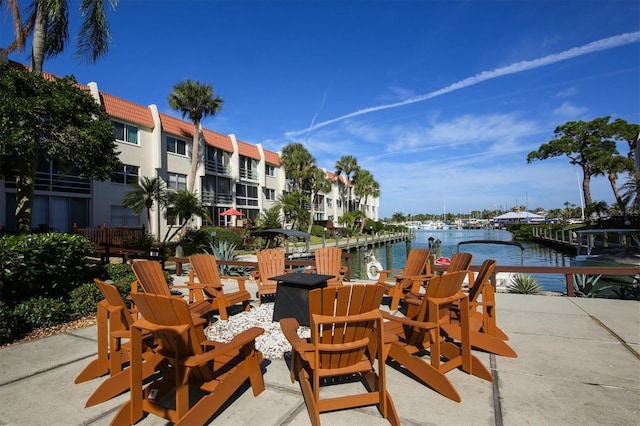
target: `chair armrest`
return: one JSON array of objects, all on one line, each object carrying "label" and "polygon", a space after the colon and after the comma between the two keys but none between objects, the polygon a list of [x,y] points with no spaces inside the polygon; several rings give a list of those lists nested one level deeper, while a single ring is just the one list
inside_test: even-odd
[{"label": "chair armrest", "polygon": [[379,283],[383,283],[385,282],[387,277],[390,273],[399,272],[403,271],[403,269],[390,269],[386,270],[379,270],[380,275],[377,282]]},{"label": "chair armrest", "polygon": [[383,318],[389,320],[393,322],[397,322],[405,325],[427,329],[435,328],[438,324],[431,322],[424,322],[412,320],[408,318],[404,317],[396,317],[385,311],[381,311]]},{"label": "chair armrest", "polygon": [[293,318],[284,318],[279,321],[280,322],[280,326],[285,337],[289,342],[292,346],[292,349],[296,351],[303,352],[309,350],[313,350],[313,345],[307,342],[307,339],[301,338],[297,333],[298,328],[300,327],[297,319]]},{"label": "chair armrest", "polygon": [[246,291],[245,280],[246,282],[247,277],[235,276],[220,276],[221,279],[234,280],[236,280],[240,291]]},{"label": "chair armrest", "polygon": [[228,353],[235,353],[242,347],[249,343],[254,342],[257,337],[264,333],[264,329],[259,327],[253,327],[237,335],[228,343],[223,343],[208,341],[202,342],[204,346],[214,346],[214,349],[205,353],[187,357],[184,361],[184,365],[191,368],[203,365],[208,362],[214,360],[215,358]]}]

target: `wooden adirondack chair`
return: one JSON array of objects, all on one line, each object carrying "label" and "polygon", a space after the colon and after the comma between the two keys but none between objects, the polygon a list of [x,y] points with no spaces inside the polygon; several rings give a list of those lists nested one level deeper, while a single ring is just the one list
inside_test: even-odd
[{"label": "wooden adirondack chair", "polygon": [[[458,367],[467,372],[489,381],[494,381],[491,373],[471,351],[469,332],[469,310],[468,297],[461,289],[466,271],[458,271],[437,276],[431,279],[425,296],[422,300],[408,299],[407,303],[420,303],[414,315],[406,317],[398,317],[382,311],[383,318],[390,320],[385,323],[385,331],[395,333],[400,340],[391,344],[389,356],[424,383],[444,396],[457,402],[461,401],[460,395],[446,376],[446,372]],[[441,326],[449,322],[449,310],[453,303],[459,303],[460,309],[461,340],[454,344],[443,331]],[[429,352],[429,361],[422,358]]]},{"label": "wooden adirondack chair", "polygon": [[315,268],[313,271],[318,274],[335,276],[335,278],[327,281],[327,286],[330,287],[343,285],[343,277],[345,273],[344,269],[341,264],[342,248],[334,246],[330,247],[319,248],[314,250],[315,264]]},{"label": "wooden adirondack chair", "polygon": [[[254,327],[239,334],[229,343],[223,343],[200,340],[199,326],[194,324],[186,301],[168,296],[140,293],[131,295],[142,316],[132,326],[132,360],[140,359],[142,333],[149,330],[159,342],[162,355],[167,359],[169,367],[156,379],[143,388],[141,370],[143,363],[133,361],[130,369],[132,381],[130,398],[120,409],[112,421],[112,425],[136,424],[148,412],[178,425],[204,425],[249,378],[254,396],[259,395],[265,388],[261,367],[264,355],[255,349],[255,339],[265,331],[261,328]],[[194,403],[192,399],[199,392],[205,394]]]},{"label": "wooden adirondack chair", "polygon": [[[159,262],[151,260],[141,260],[132,262],[132,269],[137,279],[137,282],[132,283],[132,294],[138,293],[138,283],[145,293],[156,294],[166,296],[172,296],[182,298],[184,295],[172,295],[171,291],[168,285],[163,271]],[[210,302],[202,299],[189,304],[189,310],[193,315],[203,317],[213,310]],[[176,288],[181,287],[188,288],[188,286],[172,286]]]},{"label": "wooden adirondack chair", "polygon": [[[472,280],[473,272],[469,270],[474,256],[471,253],[461,252],[453,254],[451,261],[444,273],[448,273],[460,271],[466,271],[470,281]],[[414,285],[407,296],[410,299],[421,299],[425,294],[420,292],[420,287]],[[420,283],[424,291],[429,284],[429,279],[427,278]]]},{"label": "wooden adirondack chair", "polygon": [[[107,374],[111,376],[103,381],[87,400],[86,408],[108,400],[129,389],[130,385],[130,375],[124,368],[130,364],[130,346],[128,342],[131,336],[130,329],[135,320],[125,303],[116,287],[99,279],[94,279],[104,297],[97,305],[98,356],[76,378],[75,383],[80,383]],[[164,358],[155,352],[155,343],[153,337],[150,333],[142,334],[142,358],[145,362],[142,373],[143,378],[147,378],[153,375]],[[126,344],[123,340],[127,340]]]},{"label": "wooden adirondack chair", "polygon": [[258,264],[258,269],[253,276],[258,286],[258,292],[256,296],[260,305],[262,302],[262,296],[273,296],[276,292],[278,282],[269,280],[268,278],[282,275],[286,273],[285,264],[285,255],[284,251],[276,248],[257,251],[256,255]]},{"label": "wooden adirondack chair", "polygon": [[[190,256],[190,262],[193,268],[190,274],[189,288],[201,290],[195,292],[196,300],[201,299],[206,296],[210,304],[210,309],[218,310],[221,320],[228,320],[228,315],[227,308],[235,305],[241,303],[244,310],[248,312],[251,308],[249,302],[251,298],[250,293],[246,290],[245,281],[246,277],[224,277],[220,276],[215,256],[210,254],[198,254]],[[223,288],[222,278],[232,279],[237,280],[239,288],[237,292],[225,292]]]},{"label": "wooden adirondack chair", "polygon": [[[429,262],[431,255],[430,251],[426,249],[413,249],[409,252],[404,269],[388,270],[379,270],[380,274],[378,283],[384,286],[386,295],[391,295],[392,299],[389,306],[391,310],[397,310],[400,302],[404,298],[406,294],[413,291],[417,293],[420,285],[433,276]],[[394,278],[396,282],[387,282],[387,276],[392,273],[396,273]]]},{"label": "wooden adirondack chair", "polygon": [[[307,340],[299,337],[297,333],[298,323],[295,318],[286,318],[279,321],[284,334],[292,345],[291,381],[299,380],[312,425],[320,425],[320,413],[330,411],[363,406],[376,405],[382,416],[395,426],[400,424],[394,404],[386,388],[385,362],[390,341],[384,342],[384,326],[379,308],[385,290],[379,285],[353,285],[351,286],[329,287],[312,290],[309,294],[309,311],[311,319],[311,338]],[[368,385],[367,392],[359,394],[320,399],[320,387],[325,384],[338,384],[341,377],[354,375],[365,379]]]},{"label": "wooden adirondack chair", "polygon": [[[473,284],[469,290],[470,332],[471,346],[498,355],[517,358],[516,352],[504,341],[509,337],[496,325],[495,298],[495,290],[489,280],[493,273],[497,262],[489,259],[484,261]],[[460,310],[459,306],[452,306],[451,322],[441,326],[450,337],[459,340],[461,335]]]}]

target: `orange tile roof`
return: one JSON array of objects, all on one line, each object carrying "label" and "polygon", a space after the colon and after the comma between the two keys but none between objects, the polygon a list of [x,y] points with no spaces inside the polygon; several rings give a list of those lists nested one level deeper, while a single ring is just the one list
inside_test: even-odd
[{"label": "orange tile roof", "polygon": [[203,129],[203,133],[205,140],[206,144],[223,150],[228,152],[232,152],[234,151],[232,143],[229,137],[207,129]]},{"label": "orange tile roof", "polygon": [[238,151],[240,155],[258,160],[260,160],[260,154],[257,146],[253,145],[237,140],[238,146]]},{"label": "orange tile roof", "polygon": [[169,133],[176,136],[180,136],[193,140],[193,124],[169,115],[163,113],[159,113],[162,129],[164,132]]},{"label": "orange tile roof", "polygon": [[331,182],[335,182],[337,179],[335,173],[327,171],[327,177]]},{"label": "orange tile roof", "polygon": [[105,107],[106,111],[110,116],[124,120],[150,128],[154,128],[154,123],[150,109],[141,105],[134,103],[100,91],[100,95],[102,103]]},{"label": "orange tile roof", "polygon": [[281,161],[280,157],[277,153],[263,149],[264,154],[266,163],[271,164],[277,166],[281,166]]}]

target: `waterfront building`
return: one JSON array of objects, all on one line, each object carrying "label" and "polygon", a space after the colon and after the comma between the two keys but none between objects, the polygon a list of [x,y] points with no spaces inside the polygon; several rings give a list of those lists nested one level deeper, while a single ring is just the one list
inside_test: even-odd
[{"label": "waterfront building", "polygon": [[[193,123],[159,112],[156,105],[143,106],[99,90],[97,83],[92,82],[82,88],[89,91],[98,103],[104,106],[114,125],[114,137],[123,167],[113,171],[111,179],[103,182],[91,181],[57,168],[55,163],[38,164],[33,206],[32,227],[67,232],[73,227],[119,226],[138,227],[144,225],[152,235],[162,235],[178,223],[168,223],[164,213],[153,207],[148,224],[146,212],[136,215],[122,204],[123,195],[131,189],[129,184],[137,182],[140,177],[161,177],[166,183],[169,190],[186,189],[190,172],[193,135]],[[255,222],[262,210],[271,208],[287,188],[287,181],[279,153],[266,149],[260,144],[252,144],[241,140],[234,134],[225,135],[203,127],[204,149],[199,150],[201,155],[194,190],[208,209],[214,226],[243,226],[246,219]],[[323,169],[333,184],[331,191],[320,196],[314,207],[314,220],[331,220],[337,223],[346,210],[343,187],[347,183],[343,177]],[[0,181],[0,228],[11,231],[15,229],[16,188],[15,180]],[[379,198],[368,197],[366,206],[358,206],[373,220],[378,220]],[[219,214],[231,207],[243,212],[244,216],[226,217]],[[198,218],[193,218],[190,227],[206,225]]]}]

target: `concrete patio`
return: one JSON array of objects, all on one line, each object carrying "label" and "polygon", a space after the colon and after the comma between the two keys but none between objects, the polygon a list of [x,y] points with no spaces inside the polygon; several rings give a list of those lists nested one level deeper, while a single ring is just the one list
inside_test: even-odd
[{"label": "concrete patio", "polygon": [[[393,364],[387,368],[388,387],[403,425],[448,425],[452,424],[511,425],[605,424],[640,425],[640,303],[635,301],[497,294],[498,324],[510,335],[510,344],[518,354],[518,358],[506,358],[476,353],[493,372],[495,381],[491,383],[457,370],[447,373],[462,398],[462,403],[452,402],[403,373]],[[108,425],[120,405],[129,397],[125,394],[95,407],[84,408],[85,402],[102,378],[76,385],[74,378],[96,354],[96,327],[94,326],[0,349],[0,425]],[[306,425],[310,423],[298,382],[291,384],[285,359],[267,360],[263,364],[266,390],[256,398],[247,388],[211,420],[211,424],[232,425]],[[374,407],[321,414],[321,422],[326,425],[388,425]],[[141,421],[140,425],[165,425],[165,420],[150,415]]]}]

